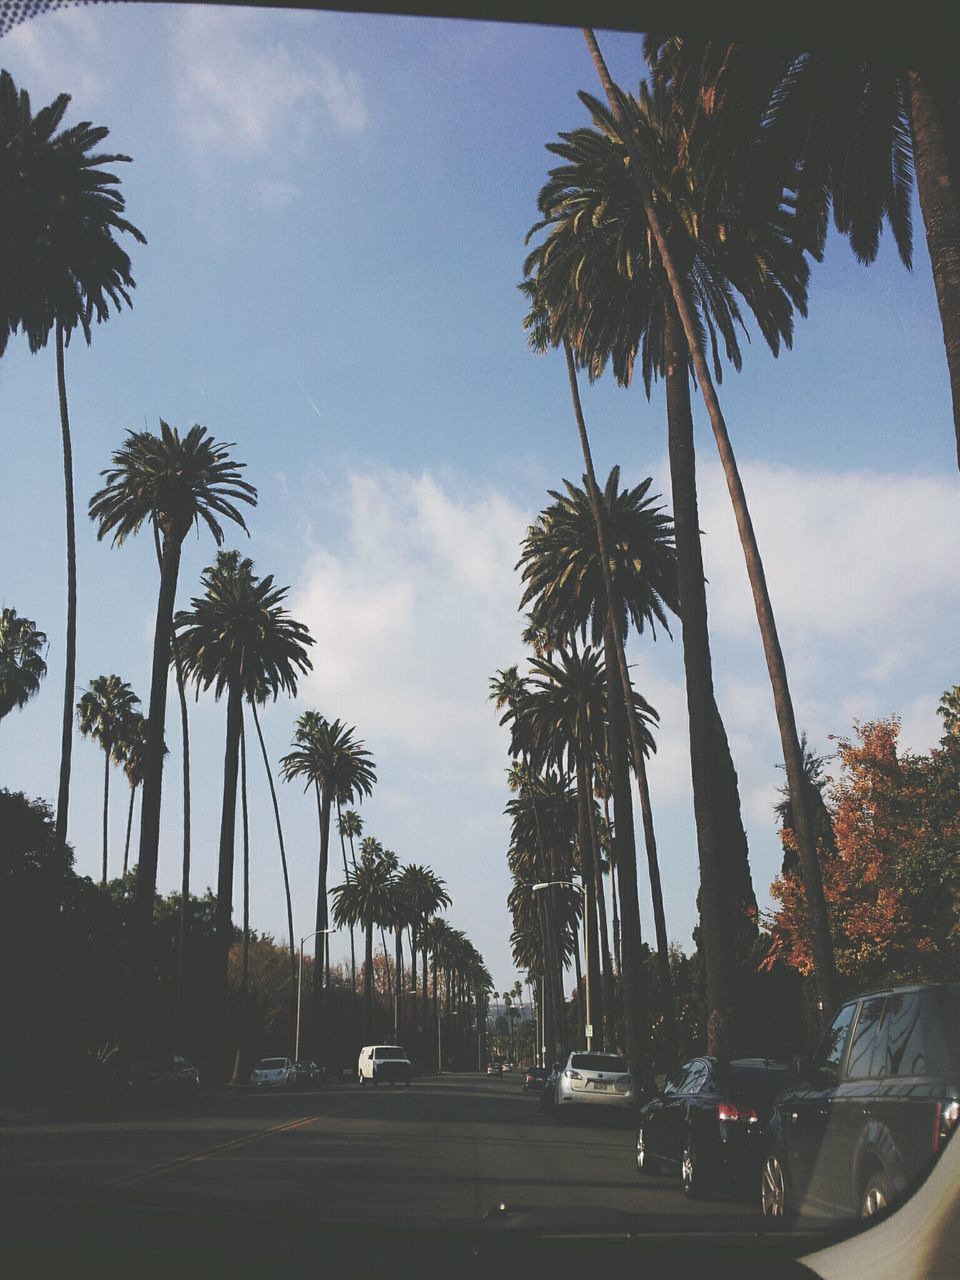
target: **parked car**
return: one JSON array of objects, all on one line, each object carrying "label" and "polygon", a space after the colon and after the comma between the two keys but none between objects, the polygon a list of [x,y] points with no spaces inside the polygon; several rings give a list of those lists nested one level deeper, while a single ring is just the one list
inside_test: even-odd
[{"label": "parked car", "polygon": [[546,1068],[537,1066],[531,1066],[526,1069],[522,1077],[521,1088],[526,1092],[542,1092],[548,1072]]},{"label": "parked car", "polygon": [[843,1004],[811,1060],[796,1063],[802,1082],[776,1100],[772,1116],[769,1149],[762,1173],[762,1209],[766,1216],[791,1218],[802,1209],[829,1216],[868,1217],[892,1205],[917,1185],[942,1149],[960,1120],[960,984],[912,984],[873,990]]},{"label": "parked car", "polygon": [[572,1052],[556,1081],[556,1116],[584,1107],[620,1108],[632,1107],[633,1099],[632,1081],[626,1059],[615,1055],[587,1052]]},{"label": "parked car", "polygon": [[486,1069],[486,1074],[489,1076],[500,1076],[503,1072],[502,1064],[497,1063],[489,1063]]},{"label": "parked car", "polygon": [[129,1065],[126,1076],[127,1091],[130,1096],[145,1100],[168,1101],[194,1098],[199,1094],[200,1084],[198,1071],[187,1059],[175,1054],[165,1054],[144,1058],[134,1059]]},{"label": "parked car", "polygon": [[687,1062],[665,1083],[663,1090],[640,1109],[636,1141],[636,1164],[641,1175],[656,1175],[664,1165],[680,1171],[682,1189],[689,1198],[700,1198],[723,1186],[742,1190],[755,1187],[764,1160],[769,1120],[777,1094],[800,1083],[798,1078],[786,1065],[763,1059],[741,1059],[724,1062],[712,1057],[698,1057]]},{"label": "parked car", "polygon": [[296,1070],[290,1058],[266,1058],[259,1061],[251,1074],[249,1081],[250,1085],[260,1088],[292,1088],[296,1082]]},{"label": "parked car", "polygon": [[297,1086],[317,1085],[322,1082],[323,1072],[314,1061],[307,1060],[294,1063],[295,1079]]},{"label": "parked car", "polygon": [[401,1046],[380,1045],[362,1047],[358,1061],[358,1079],[361,1086],[370,1083],[375,1086],[381,1083],[410,1085],[412,1076],[412,1064],[405,1050]]}]

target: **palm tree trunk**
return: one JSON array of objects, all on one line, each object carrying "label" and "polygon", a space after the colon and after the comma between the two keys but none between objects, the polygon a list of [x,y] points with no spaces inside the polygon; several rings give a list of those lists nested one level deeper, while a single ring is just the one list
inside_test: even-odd
[{"label": "palm tree trunk", "polygon": [[601,966],[601,975],[605,1021],[604,1045],[611,1051],[616,1044],[614,982],[610,950],[609,933],[595,810],[588,768],[588,783],[591,787],[588,797],[588,809],[598,926],[598,937]]},{"label": "palm tree trunk", "polygon": [[403,1013],[403,1002],[404,986],[402,952],[402,927],[398,925],[395,931],[395,977],[396,989],[394,1027],[396,1035],[399,1039],[402,1033]]},{"label": "palm tree trunk", "polygon": [[150,984],[153,915],[156,886],[160,828],[167,677],[173,628],[172,622],[181,554],[181,543],[173,536],[164,536],[162,548],[159,594],[154,637],[150,698],[146,729],[140,819],[140,832],[134,912],[134,953],[139,970],[140,988],[140,1017],[149,1018],[144,1002]]},{"label": "palm tree trunk", "polygon": [[578,818],[578,839],[581,863],[580,871],[584,890],[584,914],[586,951],[585,962],[590,1000],[590,1022],[593,1027],[592,1046],[596,1051],[602,1051],[604,1041],[603,1026],[603,997],[602,993],[596,895],[596,870],[594,865],[589,808],[591,796],[588,771],[585,762],[578,758],[577,767]]},{"label": "palm tree trunk", "polygon": [[318,797],[320,801],[320,846],[316,916],[316,925],[318,944],[315,948],[314,983],[315,1028],[314,1034],[317,1044],[323,1043],[323,1024],[325,961],[328,954],[325,945],[328,935],[323,932],[328,925],[327,883],[331,798],[325,789],[321,793],[318,787]]},{"label": "palm tree trunk", "polygon": [[245,742],[245,726],[241,715],[240,740],[240,778],[242,827],[243,929],[241,977],[241,989],[242,1005],[245,1025],[249,978],[249,909],[250,905],[249,892],[249,838],[246,753]]},{"label": "palm tree trunk", "polygon": [[66,848],[72,748],[76,655],[77,602],[77,568],[72,447],[65,382],[63,326],[58,319],[56,326],[56,360],[62,443],[66,517],[67,575],[67,607],[64,685],[60,766],[55,832],[56,848],[61,852]]},{"label": "palm tree trunk", "polygon": [[585,28],[585,37],[614,116],[623,132],[646,216],[668,279],[684,339],[685,353],[691,358],[710,420],[733,507],[746,564],[774,699],[789,790],[793,800],[796,838],[804,882],[818,990],[825,1017],[829,1015],[840,997],[829,920],[816,846],[815,827],[805,780],[802,752],[781,648],[758,547],[741,480],[709,368],[699,340],[694,312],[677,272],[623,114],[621,103],[592,32]]},{"label": "palm tree trunk", "polygon": [[950,132],[943,105],[956,95],[951,67],[950,81],[928,69],[911,69],[906,76],[917,187],[939,308],[950,381],[958,463],[960,467],[960,201],[955,183],[957,156],[951,153]]},{"label": "palm tree trunk", "polygon": [[181,893],[177,965],[176,1010],[179,1017],[182,1006],[186,952],[189,929],[191,856],[191,810],[189,722],[183,670],[176,633],[171,636],[171,643],[180,712],[182,747],[182,807],[183,811],[181,885]]},{"label": "palm tree trunk", "polygon": [[[342,829],[342,817],[340,800],[338,795],[336,802],[337,810],[337,822],[342,854],[344,877],[345,882],[350,879],[347,865],[344,835]],[[355,993],[356,987],[355,948],[354,930],[351,924],[350,929],[350,944],[352,989]]]},{"label": "palm tree trunk", "polygon": [[393,982],[391,977],[390,962],[384,926],[380,926],[381,943],[382,943],[387,990],[388,1008],[392,1014],[393,1000]]},{"label": "palm tree trunk", "polygon": [[130,788],[130,796],[126,829],[123,869],[123,876],[126,877],[128,870],[128,861],[135,801],[136,787],[134,786]]},{"label": "palm tree trunk", "polygon": [[373,921],[366,921],[365,930],[365,956],[363,994],[364,1043],[370,1043],[375,1037],[374,1009],[373,964]]},{"label": "palm tree trunk", "polygon": [[225,1012],[227,992],[229,955],[232,942],[232,913],[234,878],[237,785],[240,769],[240,752],[242,733],[242,690],[238,684],[229,688],[227,702],[227,719],[224,758],[223,791],[218,859],[218,887],[216,913],[216,931],[218,956],[217,977],[221,1007]]},{"label": "palm tree trunk", "polygon": [[102,827],[102,871],[101,884],[104,888],[107,883],[108,857],[108,815],[109,793],[109,775],[110,753],[109,743],[104,743],[105,760],[104,777],[104,797]]},{"label": "palm tree trunk", "polygon": [[297,1010],[297,964],[291,893],[285,847],[277,794],[261,727],[255,700],[251,705],[257,734],[272,801],[283,875],[288,926],[291,973],[291,1039],[295,1038]]},{"label": "palm tree trunk", "polygon": [[[644,790],[639,781],[645,778],[644,756],[635,711],[632,688],[619,621],[619,600],[610,569],[600,495],[579,394],[575,364],[569,342],[564,345],[572,399],[587,476],[587,487],[596,529],[607,604],[607,618],[604,631],[605,664],[608,671],[619,669],[623,700],[609,698],[608,718],[611,741],[611,768],[614,791],[615,841],[623,928],[621,936],[627,1057],[638,1076],[646,1062],[648,1013],[643,965],[633,812],[623,726],[625,713],[634,768],[644,811]],[[658,960],[662,966],[659,938],[665,932],[658,858],[652,820],[644,823],[645,842],[658,941]],[[665,1026],[671,1059],[676,1052],[677,1032],[668,967],[663,985]]]}]

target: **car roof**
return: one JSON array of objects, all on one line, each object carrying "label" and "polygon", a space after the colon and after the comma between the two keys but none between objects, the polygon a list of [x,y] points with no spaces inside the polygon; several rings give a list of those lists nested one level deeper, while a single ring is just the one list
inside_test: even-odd
[{"label": "car roof", "polygon": [[934,982],[914,981],[908,983],[890,984],[879,986],[865,990],[854,995],[843,1001],[839,1007],[844,1007],[863,999],[878,995],[903,994],[926,990],[960,992],[960,982]]}]

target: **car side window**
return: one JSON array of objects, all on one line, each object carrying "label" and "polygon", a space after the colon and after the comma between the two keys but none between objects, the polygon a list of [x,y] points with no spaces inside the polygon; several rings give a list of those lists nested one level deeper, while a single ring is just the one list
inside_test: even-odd
[{"label": "car side window", "polygon": [[700,1091],[706,1079],[708,1071],[707,1064],[701,1060],[692,1063],[686,1073],[681,1085],[680,1092],[685,1093],[695,1093]]},{"label": "car side window", "polygon": [[888,1012],[882,1071],[883,1075],[908,1076],[929,1074],[927,1047],[925,1043],[925,1021],[922,1015],[921,992],[891,997]]},{"label": "car side window", "polygon": [[858,1005],[854,1002],[843,1007],[839,1012],[823,1038],[814,1059],[814,1069],[828,1085],[835,1084],[839,1080],[847,1043],[849,1030]]},{"label": "car side window", "polygon": [[875,1078],[881,1074],[881,1026],[886,997],[881,996],[863,1000],[852,1036],[846,1072],[847,1077],[853,1079]]}]

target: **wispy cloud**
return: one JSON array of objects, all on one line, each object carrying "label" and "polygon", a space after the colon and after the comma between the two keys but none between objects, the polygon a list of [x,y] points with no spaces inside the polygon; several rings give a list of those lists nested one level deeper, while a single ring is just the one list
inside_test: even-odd
[{"label": "wispy cloud", "polygon": [[[3,65],[10,70],[20,87],[26,88],[31,96],[33,108],[37,110],[65,91],[74,99],[74,108],[84,113],[79,118],[88,119],[87,112],[101,103],[108,80],[100,63],[103,43],[98,13],[88,10],[70,8],[39,15],[17,26],[3,38]],[[78,47],[83,49],[84,57],[77,57]]]},{"label": "wispy cloud", "polygon": [[296,169],[311,142],[327,133],[360,133],[367,125],[368,113],[361,81],[354,71],[340,66],[317,46],[306,29],[295,24],[284,38],[277,38],[277,24],[268,25],[267,16],[243,9],[185,6],[174,14],[173,68],[177,120],[186,146],[206,165],[226,160],[255,162],[259,173],[251,188],[261,203],[272,210],[285,207],[297,196]]}]

